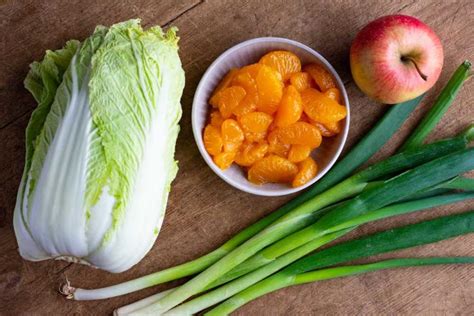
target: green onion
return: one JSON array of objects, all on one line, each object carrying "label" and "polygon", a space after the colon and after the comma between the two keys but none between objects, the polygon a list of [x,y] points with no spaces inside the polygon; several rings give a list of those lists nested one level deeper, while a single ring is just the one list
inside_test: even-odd
[{"label": "green onion", "polygon": [[[383,208],[358,217],[345,223],[344,227],[349,227],[388,217],[442,205],[453,203],[467,199],[474,198],[474,193],[461,193],[457,194],[446,194],[438,196],[428,195],[422,200],[416,201],[412,200],[407,203],[401,203]],[[272,261],[267,258],[268,254],[266,250],[274,247],[272,246],[263,250],[253,257],[249,259],[227,274],[222,278],[218,280],[206,288],[206,290],[216,287],[254,270],[263,265],[270,263]],[[123,307],[117,310],[117,314],[126,314],[132,311],[137,310],[164,297],[165,293],[158,293],[158,294]],[[447,182],[442,185],[461,190],[473,188],[474,179],[467,179],[469,182],[462,181],[457,184],[456,179]],[[169,289],[166,294],[171,293]],[[181,304],[178,308],[184,307]],[[436,188],[431,191],[436,192]],[[342,252],[348,253],[346,250]],[[252,281],[257,283],[257,280]],[[220,287],[219,291],[223,290]],[[288,239],[286,238],[280,241]]]},{"label": "green onion", "polygon": [[[283,206],[240,232],[228,241],[213,251],[197,259],[123,283],[99,289],[86,289],[74,288],[65,283],[62,290],[68,298],[78,300],[92,300],[113,297],[129,293],[201,272],[240,245],[298,206],[324,191],[348,175],[382,147],[385,143],[398,129],[419,103],[423,96],[391,107],[383,117],[369,133],[339,162],[318,183]],[[357,189],[355,193],[362,189],[360,185]]]},{"label": "green onion", "polygon": [[[246,274],[254,270],[271,262],[282,255],[318,237],[318,235],[314,233],[317,223],[302,230],[292,234],[264,249],[241,264],[207,287],[209,289],[228,282],[236,278]],[[413,200],[388,206],[378,210],[372,211],[332,227],[327,232],[334,232],[391,216],[393,216],[446,204],[454,203],[462,200],[474,198],[474,193],[461,193],[457,194],[446,194],[435,196],[431,196],[423,199]],[[470,178],[467,187],[455,186],[459,189],[470,189],[474,182]],[[452,187],[451,180],[446,185]]]},{"label": "green onion", "polygon": [[384,269],[402,267],[442,264],[455,264],[457,263],[470,264],[474,263],[474,257],[435,257],[433,258],[406,258],[386,260],[374,263],[362,265],[348,266],[332,268],[317,271],[309,272],[295,276],[294,285],[302,284],[319,280],[322,280],[359,274]]},{"label": "green onion", "polygon": [[443,186],[444,188],[456,190],[461,190],[474,191],[474,178],[457,177],[450,181]]},{"label": "green onion", "polygon": [[[363,214],[371,210],[380,208],[397,201],[413,193],[433,186],[474,168],[474,149],[466,149],[439,158],[424,164],[383,182],[383,184],[365,191],[353,199],[322,216],[312,228],[315,234],[323,235],[333,226]],[[192,296],[199,293],[210,284],[239,264],[265,247],[302,227],[298,223],[314,211],[333,203],[338,200],[333,200],[324,206],[322,202],[328,202],[335,195],[340,196],[341,192],[333,191],[337,186],[298,207],[240,246],[211,266],[154,304],[140,310],[144,313],[150,313],[165,312],[176,306]],[[351,189],[350,185],[345,189]]]},{"label": "green onion", "polygon": [[323,250],[295,262],[283,270],[282,273],[291,274],[297,274],[336,265],[358,259],[402,249],[413,247],[436,242],[446,239],[474,232],[474,211],[471,211],[463,213],[440,217],[430,220],[391,229],[353,240],[345,242]]},{"label": "green onion", "polygon": [[[317,232],[321,234],[335,231],[364,223],[368,219],[376,220],[379,213],[375,212],[372,212],[332,227],[328,230],[324,231],[320,231],[321,224],[318,222],[303,229],[278,241],[260,252],[228,273],[228,277],[221,280],[220,284],[224,283],[235,277],[246,273],[258,267],[268,263],[285,253],[319,236]],[[456,184],[452,183],[455,181],[449,181],[443,185],[447,187],[454,188],[471,189],[474,181],[469,181],[457,182]],[[449,204],[449,196],[440,196],[436,198],[445,199]],[[339,208],[344,209],[347,205],[343,205]],[[467,187],[462,187],[461,185],[465,185]],[[438,203],[437,199],[433,200]],[[390,206],[388,208],[391,213]],[[428,202],[421,202],[426,204]]]},{"label": "green onion", "polygon": [[466,60],[459,66],[450,79],[447,84],[441,92],[431,109],[419,124],[401,148],[400,150],[402,151],[420,146],[424,141],[428,135],[435,127],[454,100],[467,77],[468,77],[471,66],[470,62]]},{"label": "green onion", "polygon": [[318,194],[328,189],[346,177],[364,163],[385,144],[400,127],[420,102],[424,96],[424,94],[414,99],[400,104],[391,106],[384,117],[378,121],[376,125],[357,143],[349,153],[345,156],[320,180],[309,190],[314,194]]},{"label": "green onion", "polygon": [[231,298],[203,315],[210,316],[227,315],[243,305],[263,295],[285,287],[307,283],[355,275],[387,269],[391,269],[395,268],[445,264],[467,264],[474,263],[474,257],[433,257],[431,258],[405,258],[384,260],[373,263],[324,269],[293,276],[274,278],[268,280],[273,282],[266,282],[260,286],[252,289],[252,291],[244,291],[239,295]]},{"label": "green onion", "polygon": [[[213,305],[208,303],[217,299],[216,303],[223,300],[222,296],[222,292],[230,294],[230,295],[238,292],[243,288],[247,287],[252,284],[277,271],[283,267],[300,258],[314,250],[344,235],[353,229],[351,228],[322,236],[313,240],[305,245],[294,250],[286,254],[270,265],[265,266],[265,271],[254,271],[254,273],[238,280],[218,289],[217,293],[211,292],[203,296],[198,297],[196,303],[193,299],[190,303],[192,307],[188,308],[188,303],[179,306],[175,309],[169,311],[169,314],[174,315],[190,315],[193,308],[197,311]],[[145,312],[134,304],[140,302],[140,306],[145,307],[159,301],[159,300],[165,296],[162,296],[152,302],[148,301],[147,304],[143,303],[139,301],[120,308],[116,310],[116,315],[125,315],[124,308],[130,308],[131,305],[134,310],[140,313]]]},{"label": "green onion", "polygon": [[145,298],[128,305],[119,308],[114,311],[113,314],[114,316],[125,315],[129,315],[134,312],[155,302],[172,292],[175,289],[171,289],[164,291]]},{"label": "green onion", "polygon": [[[442,217],[431,220],[396,228],[371,235],[358,239],[342,243],[296,261],[281,271],[247,288],[210,311],[209,315],[219,315],[229,313],[253,299],[275,290],[288,286],[296,284],[296,277],[310,271],[323,268],[350,261],[392,251],[426,244],[474,232],[474,211]],[[303,281],[305,277],[299,279]]]},{"label": "green onion", "polygon": [[[169,311],[170,314],[183,315],[194,314],[219,302],[241,291],[255,283],[276,272],[290,263],[306,255],[321,246],[353,230],[359,225],[381,219],[417,211],[438,206],[474,198],[474,193],[459,193],[455,194],[445,195],[396,204],[374,211],[369,212],[332,228],[330,233],[318,238],[308,238],[308,242],[302,246],[286,253],[282,253],[277,259],[269,260],[264,260],[263,267],[236,280],[228,283],[214,290],[181,305]],[[290,239],[287,244],[282,244],[283,247],[290,245],[292,241]]]}]

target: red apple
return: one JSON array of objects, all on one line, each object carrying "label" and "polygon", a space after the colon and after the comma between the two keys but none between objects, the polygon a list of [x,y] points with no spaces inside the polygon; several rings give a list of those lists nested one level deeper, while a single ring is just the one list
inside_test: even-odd
[{"label": "red apple", "polygon": [[440,40],[431,28],[414,17],[402,15],[392,15],[379,18],[365,26],[357,35],[351,47],[350,54],[350,62],[353,78],[361,90],[370,97],[382,103],[393,104],[403,102],[417,97],[433,86],[439,77],[443,63],[443,48]]}]

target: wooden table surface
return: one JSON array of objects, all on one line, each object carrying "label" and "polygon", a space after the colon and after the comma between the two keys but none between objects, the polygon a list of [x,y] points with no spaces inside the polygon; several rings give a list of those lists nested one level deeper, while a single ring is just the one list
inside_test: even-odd
[{"label": "wooden table surface", "polygon": [[[440,80],[396,136],[375,156],[376,160],[393,152],[432,103],[435,96],[459,63],[465,59],[474,60],[474,7],[472,1],[203,1],[196,0],[170,1],[144,0],[140,1],[84,0],[65,1],[27,0],[2,0],[0,4],[1,37],[0,80],[0,314],[9,315],[110,315],[113,309],[179,283],[175,282],[122,297],[101,301],[78,302],[65,300],[57,294],[58,285],[66,276],[75,286],[88,287],[103,286],[126,280],[190,260],[215,248],[241,229],[275,209],[291,197],[271,198],[259,197],[240,192],[226,184],[208,168],[201,157],[193,140],[190,119],[192,99],[198,81],[211,62],[226,49],[246,39],[263,36],[278,36],[290,38],[306,44],[318,51],[332,63],[346,84],[351,104],[351,126],[347,149],[374,124],[386,108],[367,99],[353,83],[348,65],[348,52],[351,41],[362,26],[379,16],[398,13],[414,15],[429,24],[441,38],[445,48],[445,64]],[[181,169],[173,185],[164,225],[156,244],[144,260],[125,273],[112,274],[75,264],[51,261],[32,263],[20,259],[12,227],[12,214],[24,160],[24,131],[35,102],[23,87],[23,80],[32,61],[41,59],[45,50],[60,48],[69,38],[85,39],[97,24],[109,24],[139,16],[146,27],[157,24],[162,26],[177,25],[180,30],[180,53],[186,74],[186,86],[182,101],[184,111],[176,155]],[[437,266],[380,272],[285,289],[259,299],[238,310],[236,314],[286,315],[291,314],[385,314],[474,315],[474,268],[470,266]],[[454,104],[430,139],[455,134],[474,119],[474,79],[465,85]],[[474,236],[470,235],[385,256],[473,255]],[[473,201],[387,220],[361,227],[353,236],[473,208]]]}]

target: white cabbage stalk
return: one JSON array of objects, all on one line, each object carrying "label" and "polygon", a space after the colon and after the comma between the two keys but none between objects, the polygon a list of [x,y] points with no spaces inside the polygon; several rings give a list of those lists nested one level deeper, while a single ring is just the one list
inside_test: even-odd
[{"label": "white cabbage stalk", "polygon": [[179,57],[175,29],[170,29],[165,35],[159,27],[153,27],[145,31],[141,28],[139,20],[132,20],[109,27],[98,26],[93,35],[81,43],[70,40],[63,49],[54,52],[48,51],[43,61],[33,63],[24,84],[38,102],[38,107],[33,113],[26,131],[26,157],[24,173],[18,192],[14,216],[14,225],[20,253],[24,259],[37,261],[51,258],[83,263],[112,272],[120,272],[128,269],[141,260],[152,247],[162,224],[171,182],[178,171],[174,153],[181,112],[180,99],[184,84],[184,75]]}]

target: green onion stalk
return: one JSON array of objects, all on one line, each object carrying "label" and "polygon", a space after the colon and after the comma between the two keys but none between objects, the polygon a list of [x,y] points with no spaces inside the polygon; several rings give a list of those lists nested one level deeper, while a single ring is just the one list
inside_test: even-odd
[{"label": "green onion stalk", "polygon": [[[444,154],[458,150],[466,147],[472,137],[474,127],[461,134],[460,136],[423,146],[419,149],[398,154],[374,165],[358,173],[311,200],[312,203],[307,202],[300,205],[306,213],[297,214],[297,216],[286,220],[286,225],[292,225],[289,230],[284,231],[272,240],[263,238],[265,243],[262,247],[270,244],[285,236],[309,225],[317,219],[324,211],[324,207],[360,192],[369,184],[371,180],[387,175],[392,174]],[[161,283],[163,275],[163,270],[154,275],[144,277],[124,283],[106,288],[91,290],[76,289],[72,291],[75,299],[79,300],[88,299],[96,299],[110,297],[124,294]]]},{"label": "green onion stalk", "polygon": [[[474,183],[474,179],[455,178],[437,186],[433,187],[424,194],[412,194],[413,199],[392,205],[375,211],[369,212],[332,228],[331,231],[335,232],[350,228],[354,228],[359,225],[388,217],[401,215],[407,213],[461,201],[474,198]],[[266,248],[240,265],[206,288],[205,291],[235,279],[273,261],[282,255],[298,247],[294,245],[296,233],[295,233]],[[158,295],[155,299],[147,298],[118,309],[119,313],[124,315],[132,310],[141,308],[163,297],[163,295]],[[312,235],[303,235],[302,239],[306,239],[310,244],[313,239],[319,247],[319,241]],[[231,285],[231,288],[235,290],[242,286],[246,285],[245,281],[240,280],[238,285]],[[440,194],[449,192],[451,190],[458,190],[473,191],[473,192],[462,193]],[[274,265],[276,267],[284,266],[287,258],[284,258]],[[231,295],[231,291],[226,286],[218,290],[223,291],[228,295]],[[257,276],[251,276],[246,280],[253,280],[252,283],[257,282],[258,275],[263,275],[257,273]],[[301,254],[301,249],[290,255],[290,258],[295,255]],[[179,305],[178,310],[180,312],[183,305]],[[267,269],[264,273],[268,273],[271,269]],[[353,229],[342,232],[345,234]],[[327,208],[327,210],[331,210],[334,206]],[[304,248],[314,250],[314,247]],[[204,300],[209,303],[212,300]],[[434,195],[430,192],[439,193]],[[146,300],[147,304],[142,303]]]},{"label": "green onion stalk", "polygon": [[[474,127],[470,127],[458,137],[444,140],[431,144],[422,146],[416,150],[412,150],[393,156],[374,165],[354,175],[346,181],[354,180],[355,182],[370,179],[374,179],[387,174],[387,175],[406,168],[442,155],[452,151],[459,150],[465,148],[474,137]],[[268,263],[272,260],[284,253],[297,247],[315,236],[312,230],[315,223],[304,229],[278,241],[247,260],[228,273],[208,287],[209,288],[222,284],[248,272],[255,268]],[[449,189],[468,190],[474,190],[474,179],[457,178],[454,179],[440,185],[436,189],[446,193]],[[418,195],[424,194],[432,195],[433,188],[429,188],[428,193],[418,192]],[[375,185],[382,185],[380,181]]]},{"label": "green onion stalk", "polygon": [[[381,208],[408,196],[415,192],[420,191],[441,183],[470,170],[474,169],[474,148],[469,148],[432,160],[385,181],[381,184],[367,190],[362,191],[359,195],[325,214],[311,228],[311,233],[318,237],[328,233],[332,227],[375,209]],[[315,210],[321,209],[321,203],[316,197],[287,214],[263,231],[256,235],[183,285],[155,303],[139,310],[143,313],[164,313],[183,302],[192,296],[199,293],[223,275],[262,249],[287,235],[302,228],[294,229],[298,220],[307,216]]]},{"label": "green onion stalk", "polygon": [[[241,277],[218,288],[181,305],[169,311],[169,315],[185,315],[197,313],[239,292],[278,271],[289,264],[313,251],[319,247],[353,230],[360,225],[377,220],[408,213],[466,200],[469,199],[474,199],[474,192],[469,193],[458,193],[436,196],[418,200],[394,204],[375,211],[372,211],[335,226],[327,234],[317,238],[311,238],[300,247],[296,247],[272,260],[260,265],[262,267],[250,273],[245,273],[245,276]],[[283,247],[290,245],[294,240],[290,239],[287,240],[288,244],[282,243]],[[121,315],[122,311],[118,308],[117,315]]]},{"label": "green onion stalk", "polygon": [[465,257],[443,258],[439,261],[433,258],[420,258],[403,261],[395,261],[407,259],[396,259],[367,265],[347,266],[332,268],[328,267],[354,260],[388,252],[436,242],[450,238],[474,232],[474,211],[442,217],[431,220],[392,229],[336,245],[296,261],[281,271],[251,286],[228,299],[210,311],[205,315],[225,315],[254,299],[271,292],[286,287],[311,282],[358,274],[382,269],[406,266],[414,266],[422,264],[474,263],[474,257]]},{"label": "green onion stalk", "polygon": [[435,127],[454,100],[466,79],[468,78],[472,64],[466,60],[459,66],[439,95],[431,109],[418,125],[400,149],[402,151],[420,146],[426,138],[431,130],[435,128]]},{"label": "green onion stalk", "polygon": [[[316,223],[298,232],[292,234],[284,238],[264,249],[241,264],[210,285],[205,289],[210,289],[225,283],[250,272],[273,261],[282,255],[318,237],[314,232],[318,223]],[[404,214],[406,212],[411,212],[450,203],[455,203],[458,198],[461,200],[473,198],[470,192],[452,196],[447,194],[431,196],[431,194],[426,194],[431,198],[427,198],[416,200],[410,200],[407,202],[394,204],[378,210],[369,212],[350,220],[334,226],[328,229],[327,233],[336,232],[343,229],[356,226],[387,217]],[[469,181],[458,182],[448,181],[434,189],[445,188],[470,191],[474,191],[474,179],[468,179]],[[427,192],[428,193],[432,192],[433,188]]]},{"label": "green onion stalk", "polygon": [[434,257],[430,258],[405,258],[384,260],[368,264],[337,267],[324,269],[284,278],[283,276],[279,275],[280,279],[272,278],[273,283],[266,282],[258,287],[251,289],[254,291],[245,291],[204,314],[208,316],[227,315],[241,306],[263,295],[285,287],[319,281],[356,275],[371,272],[388,269],[429,265],[450,264],[470,264],[474,263],[474,257]]}]

